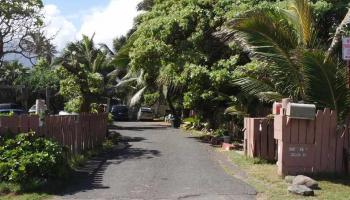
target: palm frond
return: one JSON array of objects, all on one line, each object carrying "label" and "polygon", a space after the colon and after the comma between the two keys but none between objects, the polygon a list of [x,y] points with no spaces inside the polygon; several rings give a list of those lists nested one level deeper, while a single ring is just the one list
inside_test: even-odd
[{"label": "palm frond", "polygon": [[314,27],[312,14],[310,5],[309,0],[294,0],[290,5],[288,10],[283,10],[286,12],[283,12],[291,22],[291,24],[295,26],[295,30],[297,30],[297,33],[301,41],[299,42],[301,43],[306,47],[311,47],[314,45],[315,39],[315,31]]},{"label": "palm frond", "polygon": [[145,87],[143,88],[136,93],[131,99],[130,102],[130,106],[132,107],[139,103],[141,100],[143,95],[147,88],[148,87]]},{"label": "palm frond", "polygon": [[119,76],[121,76],[121,75],[126,73],[126,69],[124,68],[118,68],[108,73],[106,76],[108,79],[115,79]]},{"label": "palm frond", "polygon": [[125,80],[121,80],[115,87],[115,88],[119,88],[128,84],[132,82],[137,82],[138,81],[138,77],[136,78],[130,78]]},{"label": "palm frond", "polygon": [[306,92],[308,100],[315,103],[321,107],[327,107],[336,110],[340,117],[341,118],[348,114],[350,104],[349,97],[349,90],[347,87],[347,72],[345,67],[340,65],[334,61],[330,59],[324,63],[323,61],[326,57],[325,53],[321,52],[305,52],[303,60],[306,80]]},{"label": "palm frond", "polygon": [[115,53],[109,48],[107,44],[103,43],[100,43],[99,45],[101,50],[102,50],[107,53],[107,54],[111,56],[115,56]]},{"label": "palm frond", "polygon": [[261,93],[265,92],[274,91],[274,90],[273,86],[269,85],[266,83],[260,80],[250,77],[244,77],[246,78],[235,79],[233,83],[241,88],[242,92],[246,94],[247,95],[251,95],[256,96]]},{"label": "palm frond", "polygon": [[284,97],[284,96],[277,92],[274,92],[271,91],[267,92],[261,92],[256,95],[259,99],[261,101],[270,103],[275,102],[280,102]]},{"label": "palm frond", "polygon": [[237,116],[249,116],[249,114],[245,111],[241,109],[237,108],[237,106],[231,106],[227,108],[226,109],[224,113],[227,114]]},{"label": "palm frond", "polygon": [[99,71],[103,70],[103,68],[107,66],[106,61],[106,56],[105,54],[101,52],[100,54],[99,52],[92,62],[92,72],[101,72]]},{"label": "palm frond", "polygon": [[[273,75],[277,82],[281,83],[284,91],[280,92],[286,95],[296,96],[294,98],[302,98],[304,94],[303,82],[304,80],[300,65],[296,55],[298,51],[298,36],[295,30],[286,18],[279,10],[273,9],[259,9],[247,12],[240,17],[234,20],[230,24],[232,29],[236,30],[235,36],[235,40],[241,44],[246,49],[250,51],[251,55],[269,62],[274,63]],[[289,90],[285,90],[289,85]],[[299,91],[296,94],[295,91]]]},{"label": "palm frond", "polygon": [[130,60],[129,54],[134,44],[134,43],[138,36],[137,32],[133,33],[128,39],[126,44],[117,52],[112,61],[112,63],[116,65],[117,66],[126,66],[129,64]]}]

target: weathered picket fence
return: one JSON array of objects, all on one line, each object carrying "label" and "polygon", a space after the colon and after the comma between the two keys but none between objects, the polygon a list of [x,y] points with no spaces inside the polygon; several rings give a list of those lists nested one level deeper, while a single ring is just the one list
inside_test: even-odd
[{"label": "weathered picket fence", "polygon": [[37,132],[39,129],[39,116],[32,116],[22,115],[20,116],[10,116],[12,117],[6,116],[1,116],[0,119],[0,135],[7,133],[17,134],[18,133],[22,133],[26,132],[33,131]]},{"label": "weathered picket fence", "polygon": [[337,126],[337,113],[328,109],[318,111],[314,120],[300,119],[291,118],[283,114],[279,114],[275,115],[274,120],[263,118],[244,118],[244,125],[245,132],[244,137],[244,150],[246,155],[250,157],[259,157],[269,160],[273,160],[277,159],[278,170],[278,174],[283,176],[288,175],[326,173],[336,173],[341,174],[350,172],[350,124],[346,124],[341,126]]},{"label": "weathered picket fence", "polygon": [[274,136],[277,141],[278,139],[278,173],[281,175],[290,175],[302,173],[306,174],[315,173],[343,173],[348,171],[348,164],[347,164],[349,149],[349,130],[348,126],[340,127],[337,126],[337,113],[326,108],[324,111],[318,111],[314,120],[294,119],[284,115],[276,115],[274,124],[275,132]]},{"label": "weathered picket fence", "polygon": [[244,118],[244,151],[246,156],[251,157],[257,157],[272,161],[276,159],[276,142],[274,138],[274,124],[273,119],[261,118]]},{"label": "weathered picket fence", "polygon": [[17,134],[30,131],[34,131],[38,134],[45,137],[50,138],[67,147],[71,153],[76,154],[92,148],[103,143],[107,130],[107,114],[80,114],[82,115],[62,116],[48,116],[44,118],[43,126],[39,126],[39,116],[22,116],[4,117],[0,117],[0,135],[7,133],[13,134]]}]

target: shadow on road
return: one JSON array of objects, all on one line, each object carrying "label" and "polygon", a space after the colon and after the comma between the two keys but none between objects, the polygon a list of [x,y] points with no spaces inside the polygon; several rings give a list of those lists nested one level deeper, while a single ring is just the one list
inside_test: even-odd
[{"label": "shadow on road", "polygon": [[101,189],[107,189],[110,187],[103,184],[103,177],[105,172],[109,165],[117,165],[129,160],[142,159],[150,159],[161,156],[161,152],[154,150],[150,150],[138,148],[134,148],[127,142],[139,142],[145,140],[145,138],[139,137],[124,137],[123,143],[127,146],[121,150],[116,149],[110,152],[102,154],[98,156],[93,158],[87,162],[85,166],[75,171],[72,183],[64,192],[59,195],[63,196],[68,195],[73,195],[76,193],[90,190]]}]

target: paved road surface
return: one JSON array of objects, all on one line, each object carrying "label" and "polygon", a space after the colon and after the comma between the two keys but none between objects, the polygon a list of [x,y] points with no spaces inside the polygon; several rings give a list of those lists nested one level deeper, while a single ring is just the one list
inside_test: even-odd
[{"label": "paved road surface", "polygon": [[122,128],[117,131],[124,136],[129,136],[129,144],[128,148],[111,153],[92,160],[83,172],[79,182],[63,194],[57,199],[105,199],[128,200],[171,200],[175,199],[198,200],[255,199],[255,190],[243,182],[234,178],[226,173],[216,160],[217,152],[214,152],[212,148],[185,134],[181,133],[181,130],[168,128],[156,122],[119,122],[115,124]]}]

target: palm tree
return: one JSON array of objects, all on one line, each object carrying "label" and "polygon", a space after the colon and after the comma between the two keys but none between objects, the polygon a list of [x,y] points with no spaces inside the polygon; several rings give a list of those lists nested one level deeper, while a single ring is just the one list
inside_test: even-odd
[{"label": "palm tree", "polygon": [[[134,104],[139,102],[146,88],[143,82],[144,73],[142,71],[138,72],[130,70],[127,65],[128,55],[124,52],[127,52],[131,45],[127,45],[118,52],[114,52],[109,49],[107,45],[100,44],[98,49],[94,43],[94,36],[90,37],[83,35],[82,40],[68,45],[61,56],[56,59],[56,64],[59,64],[65,68],[69,73],[75,77],[76,84],[79,86],[80,93],[82,101],[80,112],[89,112],[91,103],[99,98],[102,94],[107,97],[114,97],[124,90],[135,90],[140,89],[133,98],[131,102]],[[98,90],[103,92],[90,91],[88,78],[93,74],[99,76],[103,79],[104,84]]]},{"label": "palm tree", "polygon": [[285,96],[290,96],[297,100],[305,99],[304,77],[302,71],[302,66],[298,59],[300,50],[313,47],[314,45],[314,32],[310,17],[310,9],[305,0],[297,0],[290,6],[290,10],[286,10],[273,8],[261,8],[247,12],[243,14],[229,23],[234,40],[238,42],[254,56],[274,64],[271,68],[274,86],[270,85],[262,84],[263,82],[247,78],[237,81],[243,85],[250,86],[258,84],[262,87],[269,88],[274,87],[275,90]]},{"label": "palm tree", "polygon": [[271,72],[269,79],[256,79],[256,77],[248,77],[236,80],[236,84],[241,86],[243,92],[259,96],[278,96],[291,97],[295,100],[302,100],[310,102],[314,102],[321,107],[328,107],[337,110],[343,119],[348,107],[349,97],[349,91],[345,86],[346,82],[345,69],[332,59],[326,60],[326,55],[324,50],[320,49],[316,37],[316,33],[308,0],[294,0],[287,9],[275,8],[260,8],[246,12],[233,20],[228,24],[228,28],[224,32],[225,39],[238,42],[244,48],[249,51],[251,55],[259,59],[266,61],[271,64],[270,68]]},{"label": "palm tree", "polygon": [[62,65],[69,73],[75,77],[76,83],[79,87],[80,93],[82,99],[82,103],[80,108],[80,112],[90,112],[90,106],[93,101],[96,97],[96,94],[90,90],[89,85],[88,78],[90,74],[95,74],[102,77],[102,71],[108,66],[106,54],[101,51],[101,50],[96,48],[93,41],[94,35],[90,38],[84,35],[83,34],[83,39],[75,43],[70,43],[64,51],[63,55],[56,60],[56,62]]},{"label": "palm tree", "polygon": [[17,61],[13,61],[15,62],[5,62],[3,66],[0,69],[0,85],[5,85],[9,86],[16,85],[19,80],[19,79],[23,79],[27,74],[29,70],[29,68],[25,68],[22,64]]}]

